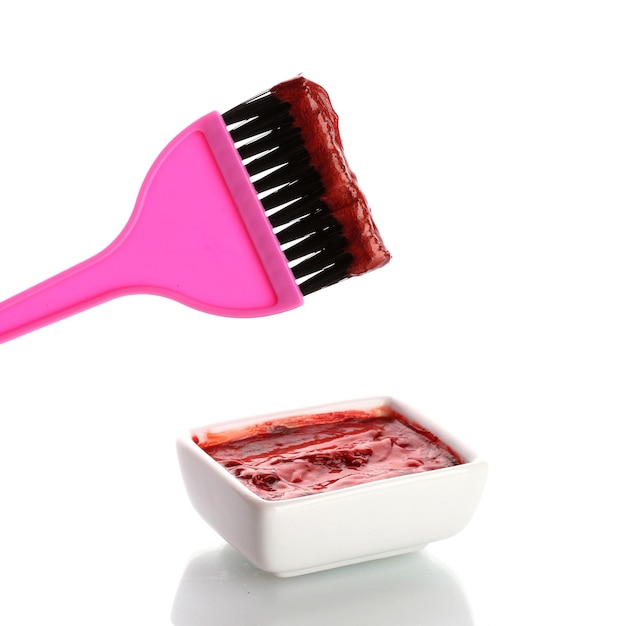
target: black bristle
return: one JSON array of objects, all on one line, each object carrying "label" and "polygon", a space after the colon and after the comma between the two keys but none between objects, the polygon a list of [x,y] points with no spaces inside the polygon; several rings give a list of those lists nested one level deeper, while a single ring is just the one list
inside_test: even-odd
[{"label": "black bristle", "polygon": [[266,133],[259,136],[256,139],[239,146],[240,155],[244,160],[258,155],[270,150],[275,150],[279,146],[284,149],[288,149],[294,145],[299,145],[301,138],[299,130],[291,128],[281,128],[270,133]]},{"label": "black bristle", "polygon": [[294,124],[289,103],[278,98],[270,91],[243,103],[223,114],[224,120],[272,226],[302,294],[306,295],[336,283],[347,277],[353,258],[346,250],[346,242],[340,222],[335,218],[322,198],[325,190],[319,174],[312,164],[299,128]]},{"label": "black bristle", "polygon": [[281,243],[286,244],[311,236],[326,233],[334,235],[339,233],[343,235],[342,230],[336,219],[323,210],[320,210],[294,221],[284,228],[276,231],[277,237]]},{"label": "black bristle", "polygon": [[[295,184],[292,183],[272,192],[264,197],[264,205],[267,211],[281,206],[281,210],[272,214],[271,220],[274,226],[285,224],[301,214],[305,214],[314,210],[324,189],[323,185],[318,177],[310,176],[307,181],[301,179],[298,183],[298,190],[294,189]],[[297,200],[293,200],[294,193],[301,194]],[[274,219],[280,220],[274,224]]]}]

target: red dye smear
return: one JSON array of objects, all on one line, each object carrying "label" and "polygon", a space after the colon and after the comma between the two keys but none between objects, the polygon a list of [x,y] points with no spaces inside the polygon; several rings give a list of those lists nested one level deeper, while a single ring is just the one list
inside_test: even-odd
[{"label": "red dye smear", "polygon": [[349,269],[351,275],[361,274],[386,264],[391,257],[372,218],[366,199],[358,185],[356,177],[347,164],[338,127],[338,117],[332,106],[327,92],[319,85],[302,77],[273,86],[272,93],[280,99],[289,103],[294,124],[299,127],[313,166],[320,176],[326,192],[321,196],[334,216],[341,224],[349,244],[348,251],[354,259]]},{"label": "red dye smear", "polygon": [[464,462],[460,455],[432,433],[387,407],[383,407],[370,411],[350,411],[294,417],[267,422],[244,429],[220,433],[208,433],[203,442],[195,439],[200,447],[262,498],[271,500],[286,499],[328,491],[381,479],[454,466]]}]

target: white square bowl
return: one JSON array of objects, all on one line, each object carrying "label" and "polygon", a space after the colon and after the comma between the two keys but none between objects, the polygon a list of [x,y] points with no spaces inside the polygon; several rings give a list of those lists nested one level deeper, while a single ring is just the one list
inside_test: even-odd
[{"label": "white square bowl", "polygon": [[[236,420],[193,429],[177,440],[177,452],[184,483],[191,503],[202,518],[229,543],[258,568],[282,577],[298,575],[417,550],[431,542],[455,535],[467,525],[478,504],[487,476],[487,464],[470,448],[407,405],[391,397],[379,396]],[[374,481],[331,491],[282,500],[266,500],[255,494],[199,446],[208,434],[228,431],[283,418],[350,410],[369,411],[381,407],[388,407],[434,434],[460,454],[465,462],[455,466]]]}]

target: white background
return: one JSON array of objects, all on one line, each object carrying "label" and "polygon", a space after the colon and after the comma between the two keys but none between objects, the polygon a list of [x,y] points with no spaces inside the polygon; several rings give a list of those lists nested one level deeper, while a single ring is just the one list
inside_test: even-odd
[{"label": "white background", "polygon": [[[526,625],[624,623],[624,539],[625,304],[626,18],[622,2],[592,1],[316,3],[108,1],[2,2],[0,12],[0,301],[97,252],[114,238],[129,216],[143,176],[162,147],[183,127],[210,110],[222,110],[301,72],[330,91],[348,156],[394,260],[385,268],[308,297],[303,307],[277,317],[249,320],[214,318],[161,298],[136,296],[117,300],[0,346],[0,622],[8,624],[170,624],[263,624],[306,623],[307,616],[321,615],[321,623]],[[465,439],[489,460],[491,473],[483,499],[470,525],[456,537],[430,546],[422,556],[328,573],[280,586],[245,567],[195,514],[183,493],[173,443],[186,428],[219,420],[383,393],[396,395]]]}]

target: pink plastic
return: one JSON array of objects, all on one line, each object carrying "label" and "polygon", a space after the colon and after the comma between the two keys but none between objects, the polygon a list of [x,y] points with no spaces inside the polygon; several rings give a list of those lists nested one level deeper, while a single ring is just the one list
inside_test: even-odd
[{"label": "pink plastic", "polygon": [[116,297],[131,294],[153,294],[167,297],[207,313],[233,317],[255,317],[286,311],[302,304],[302,296],[221,116],[211,112],[181,132],[161,153],[146,176],[130,219],[121,233],[106,249],[89,259],[11,298],[0,304],[0,342],[6,341]]}]

